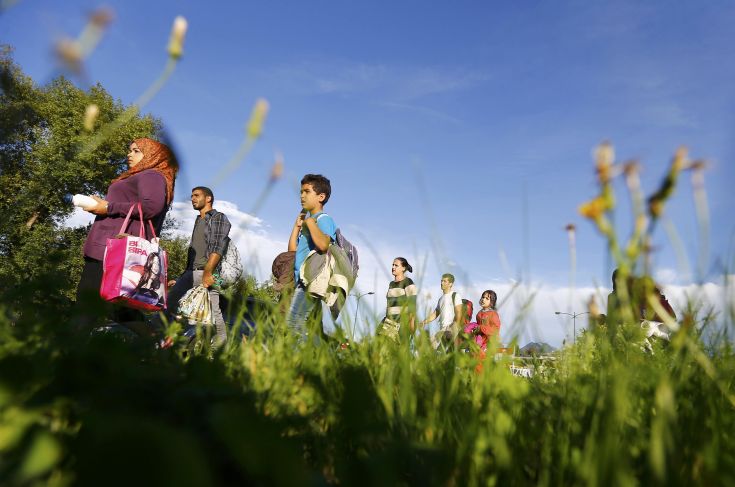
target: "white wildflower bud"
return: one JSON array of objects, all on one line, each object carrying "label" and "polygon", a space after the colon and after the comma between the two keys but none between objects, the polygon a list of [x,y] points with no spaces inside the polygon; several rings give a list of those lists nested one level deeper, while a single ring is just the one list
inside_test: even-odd
[{"label": "white wildflower bud", "polygon": [[596,169],[598,180],[602,185],[608,184],[613,176],[614,150],[612,146],[609,142],[604,142],[598,146],[595,151]]},{"label": "white wildflower bud", "polygon": [[615,156],[613,146],[607,141],[602,143],[596,148],[595,155],[595,159],[597,160],[597,164],[601,166],[612,166]]},{"label": "white wildflower bud", "polygon": [[171,57],[178,60],[183,54],[183,45],[185,36],[188,26],[188,21],[182,16],[177,16],[174,21],[171,33],[171,35],[168,47],[168,52]]},{"label": "white wildflower bud", "polygon": [[93,131],[95,123],[99,115],[99,107],[95,104],[91,104],[86,107],[84,117],[84,128],[89,132]]}]

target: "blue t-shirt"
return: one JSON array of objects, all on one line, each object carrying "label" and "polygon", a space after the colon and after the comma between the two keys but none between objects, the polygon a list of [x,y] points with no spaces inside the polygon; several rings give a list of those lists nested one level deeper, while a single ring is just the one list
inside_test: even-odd
[{"label": "blue t-shirt", "polygon": [[[298,283],[300,278],[299,271],[302,264],[306,259],[310,251],[315,249],[316,247],[312,239],[307,226],[303,223],[297,243],[297,248],[295,258],[295,282]],[[317,221],[317,225],[320,230],[334,241],[336,237],[336,225],[333,219],[328,215],[321,212],[312,215]]]}]

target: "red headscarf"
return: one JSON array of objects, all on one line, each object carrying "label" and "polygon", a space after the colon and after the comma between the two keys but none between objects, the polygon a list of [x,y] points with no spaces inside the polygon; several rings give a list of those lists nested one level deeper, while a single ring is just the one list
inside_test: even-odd
[{"label": "red headscarf", "polygon": [[178,168],[175,158],[169,147],[164,144],[148,138],[141,138],[133,141],[143,153],[143,158],[139,163],[111,181],[115,182],[129,177],[144,170],[151,169],[163,175],[166,180],[166,201],[168,205],[173,200],[175,179]]}]

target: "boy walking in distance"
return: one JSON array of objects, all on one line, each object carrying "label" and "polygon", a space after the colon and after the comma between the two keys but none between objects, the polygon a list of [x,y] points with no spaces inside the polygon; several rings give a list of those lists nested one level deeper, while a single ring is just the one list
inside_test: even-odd
[{"label": "boy walking in distance", "polygon": [[331,242],[335,240],[336,225],[332,218],[323,212],[323,207],[328,201],[331,194],[331,187],[329,179],[320,174],[306,174],[301,181],[301,187],[300,198],[302,209],[295,221],[288,243],[288,251],[295,251],[294,274],[295,289],[287,319],[288,327],[303,340],[307,336],[306,322],[313,312],[320,311],[320,301],[307,294],[305,287],[300,278],[299,271],[302,264],[312,249],[320,253],[326,252]]},{"label": "boy walking in distance", "polygon": [[423,326],[433,321],[438,317],[440,318],[440,329],[432,339],[432,345],[436,348],[441,342],[450,343],[456,337],[460,330],[460,323],[463,315],[462,306],[462,298],[458,292],[453,292],[453,286],[455,279],[452,274],[447,273],[442,275],[441,284],[442,295],[439,299],[436,307],[432,312],[421,324]]}]

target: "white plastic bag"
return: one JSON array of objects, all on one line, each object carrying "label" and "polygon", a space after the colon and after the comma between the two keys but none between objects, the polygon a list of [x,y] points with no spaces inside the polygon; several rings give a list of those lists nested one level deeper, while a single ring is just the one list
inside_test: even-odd
[{"label": "white plastic bag", "polygon": [[213,325],[214,321],[211,302],[207,288],[200,285],[193,288],[186,292],[179,302],[179,314],[193,324]]},{"label": "white plastic bag", "polygon": [[220,287],[225,288],[232,286],[240,279],[243,273],[243,268],[239,252],[235,242],[229,240],[224,254],[221,259],[218,274]]}]

